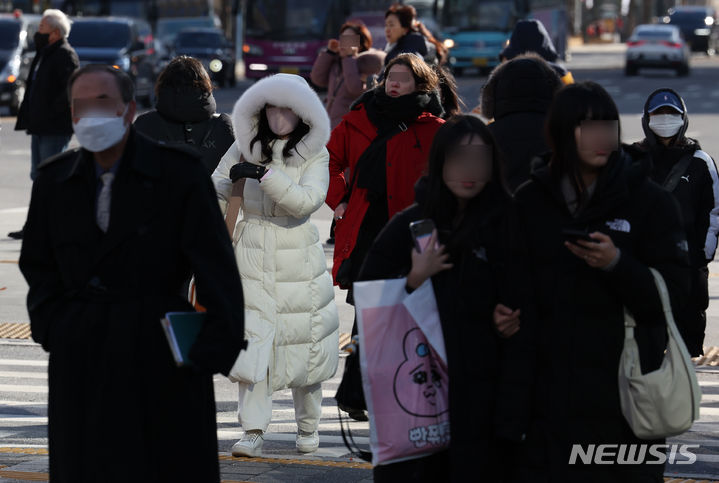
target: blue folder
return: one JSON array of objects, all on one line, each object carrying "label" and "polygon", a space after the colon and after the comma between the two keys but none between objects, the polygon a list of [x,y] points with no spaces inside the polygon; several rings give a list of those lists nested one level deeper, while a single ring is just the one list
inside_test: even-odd
[{"label": "blue folder", "polygon": [[196,340],[207,315],[206,313],[196,312],[167,312],[161,322],[162,326],[174,359],[177,366],[193,365],[188,356],[190,349]]}]

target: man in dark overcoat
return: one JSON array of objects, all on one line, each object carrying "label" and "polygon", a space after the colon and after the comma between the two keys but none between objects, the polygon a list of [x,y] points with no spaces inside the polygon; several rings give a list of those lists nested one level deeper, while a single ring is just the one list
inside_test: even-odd
[{"label": "man in dark overcoat", "polygon": [[[213,373],[228,373],[244,344],[243,290],[230,241],[211,181],[199,158],[140,137],[130,126],[136,110],[132,82],[127,75],[109,66],[90,65],[77,70],[69,80],[73,126],[82,148],[64,152],[42,164],[33,190],[19,266],[29,285],[28,304],[33,339],[50,352],[48,413],[50,477],[53,482],[219,482]],[[193,311],[180,289],[192,273],[196,278],[199,302],[207,308],[207,317],[189,355],[191,366],[176,366],[159,320],[169,311]]]}]

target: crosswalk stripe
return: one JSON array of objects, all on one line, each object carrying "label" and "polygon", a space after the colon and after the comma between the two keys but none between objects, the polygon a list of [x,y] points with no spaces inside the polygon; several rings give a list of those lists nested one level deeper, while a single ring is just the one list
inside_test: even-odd
[{"label": "crosswalk stripe", "polygon": [[[296,433],[278,433],[267,432],[263,436],[266,441],[295,442]],[[239,439],[244,432],[237,430],[221,430],[223,429],[217,431],[218,439],[224,440]],[[327,435],[320,434],[320,444],[326,443],[339,444],[344,444],[341,436]],[[357,436],[353,436],[355,442],[361,445],[369,445],[369,437]]]},{"label": "crosswalk stripe", "polygon": [[47,424],[47,416],[32,416],[26,415],[8,414],[4,414],[0,413],[0,422],[30,422],[38,424]]},{"label": "crosswalk stripe", "polygon": [[28,393],[34,393],[43,394],[41,393],[48,394],[48,386],[18,385],[0,384],[0,392]]},{"label": "crosswalk stripe", "polygon": [[7,378],[30,379],[47,379],[47,374],[43,372],[30,372],[8,371],[0,371],[0,378]]},{"label": "crosswalk stripe", "polygon": [[48,360],[30,360],[8,359],[0,359],[0,367],[5,366],[23,366],[44,367],[48,366]]}]

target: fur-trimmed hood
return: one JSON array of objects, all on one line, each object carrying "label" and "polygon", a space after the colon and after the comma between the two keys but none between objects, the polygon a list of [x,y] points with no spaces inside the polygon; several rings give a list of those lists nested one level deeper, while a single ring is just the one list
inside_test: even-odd
[{"label": "fur-trimmed hood", "polygon": [[302,77],[291,74],[277,74],[258,81],[245,91],[235,104],[232,114],[233,125],[238,147],[246,160],[258,164],[262,159],[260,142],[255,143],[250,151],[250,143],[257,133],[259,120],[259,113],[266,104],[292,109],[310,128],[309,132],[297,145],[285,162],[289,165],[301,165],[324,148],[330,137],[330,120],[319,97]]}]

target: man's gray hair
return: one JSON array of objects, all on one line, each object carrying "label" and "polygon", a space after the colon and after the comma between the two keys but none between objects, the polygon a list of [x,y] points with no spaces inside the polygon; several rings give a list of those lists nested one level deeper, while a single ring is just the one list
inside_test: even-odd
[{"label": "man's gray hair", "polygon": [[69,35],[71,27],[71,22],[64,12],[60,10],[56,9],[46,9],[43,13],[43,17],[50,26],[58,29],[63,38],[67,38]]}]

